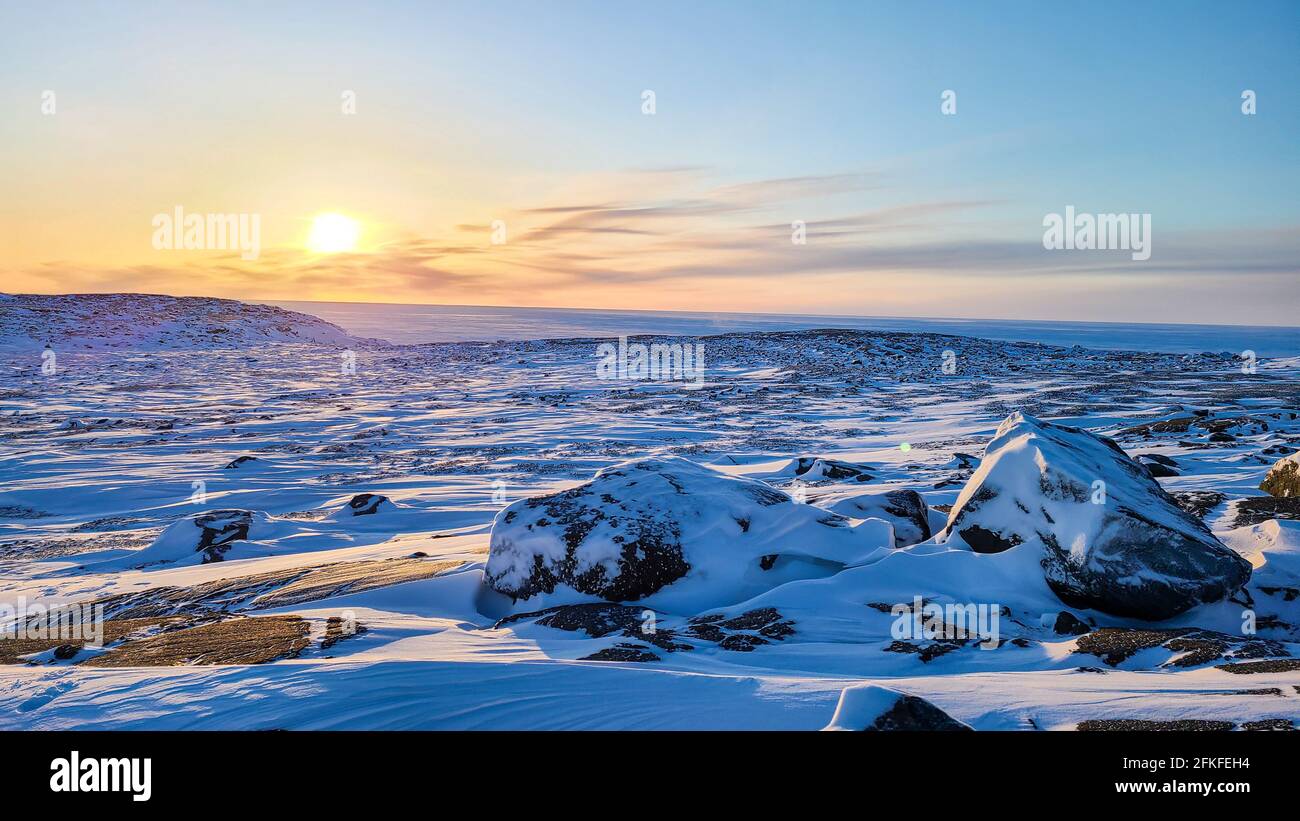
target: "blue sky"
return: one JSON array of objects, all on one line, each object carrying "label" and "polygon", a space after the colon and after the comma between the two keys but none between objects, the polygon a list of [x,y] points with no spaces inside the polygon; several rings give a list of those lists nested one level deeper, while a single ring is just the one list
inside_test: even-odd
[{"label": "blue sky", "polygon": [[[16,116],[0,119],[0,168],[18,195],[0,206],[0,262],[25,290],[162,290],[235,296],[685,309],[1294,323],[1300,241],[1300,3],[1275,3],[623,3],[74,3],[8,4],[0,12],[0,99]],[[262,213],[270,252],[246,272],[218,253],[162,257],[148,245],[147,219],[179,202],[193,209]],[[1151,213],[1154,253],[1146,264],[1109,252],[1043,253],[1042,218],[1068,205],[1087,212]],[[367,247],[329,260],[302,257],[300,235],[316,211],[348,212],[366,227]],[[499,218],[512,226],[509,247],[484,249],[482,227]],[[787,236],[793,219],[809,223],[809,246],[791,251]],[[37,101],[43,88],[59,93],[58,116],[41,117]],[[356,90],[358,114],[339,117],[339,90]],[[1255,117],[1240,112],[1243,88],[1259,95]],[[938,112],[944,89],[957,92],[956,116]],[[642,90],[656,93],[656,115],[641,114]]]}]

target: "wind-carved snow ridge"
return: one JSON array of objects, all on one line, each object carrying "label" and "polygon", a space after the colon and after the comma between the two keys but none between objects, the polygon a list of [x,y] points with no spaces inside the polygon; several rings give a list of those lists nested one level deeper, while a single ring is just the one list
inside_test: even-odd
[{"label": "wind-carved snow ridge", "polygon": [[357,340],[341,328],[316,317],[272,306],[208,297],[178,297],[142,294],[96,294],[44,295],[10,294],[0,310],[0,348],[40,349],[49,344],[57,353],[93,350],[186,349],[236,348],[268,343],[304,343],[318,345],[355,346],[373,341]]}]

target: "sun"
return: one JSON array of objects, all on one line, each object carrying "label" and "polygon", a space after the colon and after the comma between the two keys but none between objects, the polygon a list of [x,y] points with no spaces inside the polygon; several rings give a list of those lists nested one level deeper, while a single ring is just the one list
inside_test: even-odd
[{"label": "sun", "polygon": [[355,251],[361,231],[360,222],[339,213],[324,213],[313,217],[311,230],[306,244],[309,250],[316,253],[335,253]]}]

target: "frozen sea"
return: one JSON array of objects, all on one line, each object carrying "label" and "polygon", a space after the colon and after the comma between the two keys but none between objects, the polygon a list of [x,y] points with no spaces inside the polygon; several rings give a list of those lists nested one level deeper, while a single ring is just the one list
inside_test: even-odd
[{"label": "frozen sea", "polygon": [[356,335],[386,339],[401,344],[437,342],[616,337],[622,335],[651,334],[708,336],[721,333],[832,328],[944,333],[998,340],[1035,342],[1065,346],[1177,353],[1253,351],[1263,358],[1300,356],[1300,328],[1275,326],[1237,326],[938,318],[864,317],[816,315],[434,305],[412,305],[285,301],[268,303],[320,317]]}]

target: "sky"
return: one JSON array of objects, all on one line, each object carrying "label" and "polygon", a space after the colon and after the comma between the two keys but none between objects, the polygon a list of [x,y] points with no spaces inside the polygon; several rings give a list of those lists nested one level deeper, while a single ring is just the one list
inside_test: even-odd
[{"label": "sky", "polygon": [[[133,291],[236,298],[642,309],[1296,325],[1300,268],[1300,3],[1096,2],[1083,5],[1030,2],[633,2],[110,3],[8,0],[0,12],[0,291],[42,293]],[[1069,207],[1079,213],[1150,215],[1150,259],[1135,260],[1129,250],[1046,250],[1044,219]],[[179,207],[187,214],[256,214],[260,231],[256,259],[229,247],[158,248],[155,218]],[[356,245],[328,254],[310,240],[320,214],[343,214],[360,233]],[[1245,90],[1254,92],[1255,114],[1242,113]]]}]

